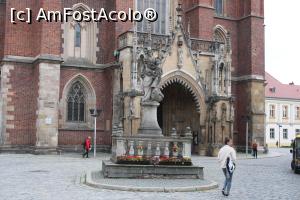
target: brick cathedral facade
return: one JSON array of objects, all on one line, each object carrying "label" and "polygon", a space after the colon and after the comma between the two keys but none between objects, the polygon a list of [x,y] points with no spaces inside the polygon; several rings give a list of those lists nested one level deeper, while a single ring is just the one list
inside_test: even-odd
[{"label": "brick cathedral facade", "polygon": [[[158,111],[158,120],[166,136],[174,129],[179,133],[190,127],[195,137],[193,151],[199,153],[208,153],[210,147],[219,146],[226,135],[234,138],[235,145],[245,145],[246,119],[249,118],[249,141],[256,139],[263,145],[264,140],[264,0],[189,0],[185,1],[109,0],[45,0],[35,1],[1,0],[0,6],[1,113],[0,120],[1,124],[0,145],[1,149],[29,149],[36,151],[61,148],[73,150],[80,148],[80,144],[86,136],[93,134],[93,119],[88,112],[90,108],[99,108],[103,111],[97,119],[97,143],[99,147],[109,149],[111,145],[111,135],[120,128],[124,134],[137,134],[140,120],[140,99],[139,58],[138,52],[151,31],[154,56],[161,58],[163,72],[161,89],[166,97]],[[105,21],[85,23],[69,22],[38,22],[34,21],[30,24],[20,22],[10,23],[11,7],[20,10],[31,8],[34,16],[41,7],[46,10],[61,11],[65,8],[81,11],[93,9],[98,10],[103,8],[108,12],[114,10],[118,11],[133,8],[144,10],[146,6],[156,8],[160,19],[151,26],[144,23],[136,24],[129,22],[109,22]],[[134,73],[138,75],[134,81]],[[182,21],[177,20],[182,16]],[[179,101],[173,101],[174,97]]]}]

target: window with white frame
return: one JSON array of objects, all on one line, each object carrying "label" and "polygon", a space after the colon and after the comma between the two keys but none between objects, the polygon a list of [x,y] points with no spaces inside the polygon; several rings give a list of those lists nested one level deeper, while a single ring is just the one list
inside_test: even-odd
[{"label": "window with white frame", "polygon": [[218,16],[222,16],[224,13],[224,4],[223,0],[215,0],[215,12]]},{"label": "window with white frame", "polygon": [[269,108],[269,117],[271,118],[275,118],[275,105],[270,105]]},{"label": "window with white frame", "polygon": [[[169,34],[168,28],[169,26],[169,0],[136,0],[137,6],[137,10],[143,12],[148,8],[154,8],[158,15],[158,19],[154,22],[151,23],[152,27],[152,33],[159,34]],[[143,20],[142,22],[138,22],[137,25],[137,30],[141,32],[147,32],[148,30],[148,20]]]},{"label": "window with white frame", "polygon": [[282,105],[282,118],[288,118],[288,106],[284,105],[283,107]]},{"label": "window with white frame", "polygon": [[295,119],[299,120],[300,118],[300,106],[296,106],[295,111]]},{"label": "window with white frame", "polygon": [[270,139],[274,139],[275,137],[275,132],[274,128],[270,128]]},{"label": "window with white frame", "polygon": [[288,129],[283,129],[283,139],[288,139]]}]

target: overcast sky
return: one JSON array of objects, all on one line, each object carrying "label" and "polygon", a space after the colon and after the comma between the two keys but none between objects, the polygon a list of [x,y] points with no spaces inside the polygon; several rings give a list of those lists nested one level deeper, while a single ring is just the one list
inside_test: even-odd
[{"label": "overcast sky", "polygon": [[265,40],[266,44],[265,49],[265,55],[266,63],[265,67],[267,72],[268,72],[276,78],[283,83],[288,83],[293,81],[295,84],[300,85],[300,14],[299,10],[300,6],[300,0],[265,0]]}]

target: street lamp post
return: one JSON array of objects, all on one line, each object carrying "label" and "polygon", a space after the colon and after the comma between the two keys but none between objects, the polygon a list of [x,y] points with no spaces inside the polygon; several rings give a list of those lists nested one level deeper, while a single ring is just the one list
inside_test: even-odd
[{"label": "street lamp post", "polygon": [[248,154],[248,119],[246,122],[246,158]]},{"label": "street lamp post", "polygon": [[90,109],[90,113],[93,118],[94,116],[94,159],[96,156],[96,137],[97,139],[96,134],[97,134],[96,131],[97,130],[96,121],[97,118],[100,114],[102,110],[98,109]]},{"label": "street lamp post", "polygon": [[279,128],[279,139],[278,146],[280,149],[280,128],[283,126],[279,124],[277,124]]},{"label": "street lamp post", "polygon": [[248,135],[249,135],[248,131],[249,127],[248,129],[249,126],[250,116],[246,115],[248,116],[242,116],[242,119],[243,117],[246,121],[246,158],[248,154]]}]

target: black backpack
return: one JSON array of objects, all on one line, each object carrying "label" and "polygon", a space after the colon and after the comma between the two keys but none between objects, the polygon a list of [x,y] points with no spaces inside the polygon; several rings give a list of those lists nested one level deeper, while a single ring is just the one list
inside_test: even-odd
[{"label": "black backpack", "polygon": [[228,156],[226,160],[226,165],[227,171],[231,174],[234,172],[235,168],[235,162],[234,164]]}]

